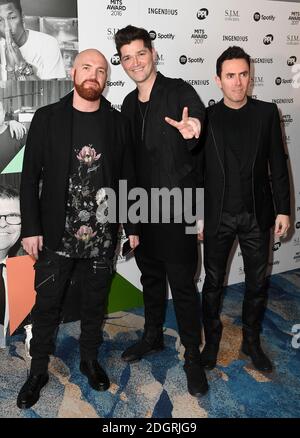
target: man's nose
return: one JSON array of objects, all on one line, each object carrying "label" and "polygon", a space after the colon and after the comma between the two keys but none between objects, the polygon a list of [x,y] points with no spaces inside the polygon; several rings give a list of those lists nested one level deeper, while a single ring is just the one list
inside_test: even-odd
[{"label": "man's nose", "polygon": [[133,56],[133,65],[135,66],[139,64],[139,60],[138,56]]},{"label": "man's nose", "polygon": [[0,219],[0,227],[4,228],[5,227],[7,226],[7,222],[6,221],[5,216],[1,216]]},{"label": "man's nose", "polygon": [[236,78],[236,84],[239,85],[241,84],[241,79],[239,75],[237,75]]},{"label": "man's nose", "polygon": [[93,79],[95,79],[97,75],[97,70],[93,68],[90,68],[88,72],[86,74],[86,80]]}]

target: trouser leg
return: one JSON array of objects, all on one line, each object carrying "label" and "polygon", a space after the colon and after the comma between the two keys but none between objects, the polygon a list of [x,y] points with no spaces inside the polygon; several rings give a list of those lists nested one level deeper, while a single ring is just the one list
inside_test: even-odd
[{"label": "trouser leg", "polygon": [[36,301],[32,311],[32,338],[30,344],[30,354],[32,358],[31,369],[31,374],[42,374],[47,370],[49,359],[49,355],[53,354],[55,346],[55,334],[59,324],[62,304],[63,299],[67,283],[70,278],[74,263],[72,259],[58,256],[53,252],[44,248],[40,254],[35,266],[35,279]]},{"label": "trouser leg", "polygon": [[136,261],[141,273],[141,281],[143,288],[144,309],[145,319],[145,330],[156,332],[162,331],[163,324],[165,319],[167,292],[166,270],[164,262],[154,259],[138,250],[136,250]]},{"label": "trouser leg", "polygon": [[270,231],[261,231],[258,226],[254,215],[246,213],[239,224],[238,237],[244,263],[245,277],[245,294],[243,302],[242,318],[243,326],[243,337],[249,342],[258,342],[261,326],[267,301],[266,273],[268,262],[270,235]]},{"label": "trouser leg", "polygon": [[107,302],[112,276],[112,262],[95,259],[81,260],[80,261],[83,278],[83,286],[81,301],[81,333],[79,342],[80,346],[80,354],[82,360],[92,360],[97,358],[98,349],[102,341],[102,327],[107,306]]},{"label": "trouser leg", "polygon": [[218,231],[216,235],[204,237],[204,256],[205,278],[202,294],[203,323],[206,343],[218,345],[220,341],[222,333],[222,324],[220,318],[220,314],[222,302],[223,290],[223,285],[226,272],[226,267],[229,255],[236,236],[236,218],[227,213],[223,213]]},{"label": "trouser leg", "polygon": [[197,259],[193,263],[185,264],[166,264],[167,274],[172,294],[180,338],[182,343],[186,349],[190,347],[198,347],[201,343],[201,327],[202,329],[201,318],[202,318],[200,296],[195,283],[195,275],[197,267]]}]

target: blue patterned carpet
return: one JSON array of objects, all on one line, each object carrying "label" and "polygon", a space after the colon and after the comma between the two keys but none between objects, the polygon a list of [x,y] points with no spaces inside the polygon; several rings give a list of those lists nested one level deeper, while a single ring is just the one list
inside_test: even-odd
[{"label": "blue patterned carpet", "polygon": [[243,284],[227,287],[223,312],[224,330],[217,368],[208,373],[210,390],[204,397],[197,399],[189,395],[186,389],[186,381],[183,369],[183,349],[179,342],[173,308],[170,300],[165,327],[165,350],[161,353],[131,365],[125,364],[120,358],[121,352],[141,335],[143,324],[142,309],[135,309],[130,312],[120,312],[109,315],[105,327],[105,340],[98,358],[108,373],[112,383],[108,392],[99,393],[89,388],[86,378],[79,371],[79,351],[78,347],[79,323],[71,323],[61,326],[58,337],[56,355],[50,362],[50,381],[41,394],[40,400],[31,410],[21,411],[16,407],[17,393],[26,379],[29,362],[25,355],[22,335],[11,337],[9,348],[0,351],[0,417],[71,418],[226,418],[300,418],[300,350],[292,347],[292,326],[300,323],[300,269],[271,277],[268,309],[265,315],[262,338],[263,345],[275,365],[274,373],[267,375],[254,370],[249,360],[240,354],[241,332],[241,310],[243,294]]}]

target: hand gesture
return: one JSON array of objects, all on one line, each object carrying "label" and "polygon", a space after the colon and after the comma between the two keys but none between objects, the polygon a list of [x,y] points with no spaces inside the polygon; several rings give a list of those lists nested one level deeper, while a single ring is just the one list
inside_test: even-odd
[{"label": "hand gesture", "polygon": [[6,67],[8,71],[11,71],[15,69],[15,67],[19,66],[25,63],[25,61],[17,45],[14,41],[11,34],[9,27],[5,28],[6,51],[6,61],[7,65]]},{"label": "hand gesture", "polygon": [[201,130],[201,124],[199,120],[199,119],[191,117],[188,116],[188,107],[184,107],[182,114],[182,119],[181,121],[177,121],[168,117],[165,117],[165,121],[169,124],[177,129],[180,133],[184,139],[191,139],[195,137],[197,139],[199,138]]}]

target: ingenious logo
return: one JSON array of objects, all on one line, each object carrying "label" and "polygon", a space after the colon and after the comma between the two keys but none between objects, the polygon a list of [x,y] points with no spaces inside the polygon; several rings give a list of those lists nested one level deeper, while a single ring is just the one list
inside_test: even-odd
[{"label": "ingenious logo", "polygon": [[178,14],[178,9],[157,8],[154,8],[148,7],[148,14],[151,15],[162,15],[173,16],[177,16]]}]

